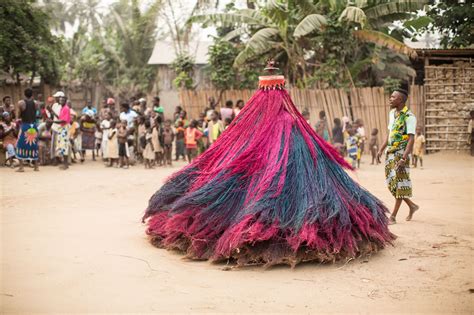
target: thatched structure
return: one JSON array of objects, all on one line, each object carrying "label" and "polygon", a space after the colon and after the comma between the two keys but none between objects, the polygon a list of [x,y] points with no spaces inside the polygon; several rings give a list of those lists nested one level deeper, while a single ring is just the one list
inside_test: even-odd
[{"label": "thatched structure", "polygon": [[[474,109],[474,49],[419,49],[417,51],[420,62],[417,67],[418,79],[424,80],[425,98],[425,114],[424,129],[427,142],[426,149],[428,153],[449,150],[468,150],[467,137],[467,127],[469,119],[469,112]],[[419,125],[424,123],[420,120]]]}]

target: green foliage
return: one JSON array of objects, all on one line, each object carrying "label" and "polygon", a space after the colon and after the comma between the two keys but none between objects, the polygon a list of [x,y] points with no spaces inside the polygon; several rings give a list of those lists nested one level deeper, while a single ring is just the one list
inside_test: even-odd
[{"label": "green foliage", "polygon": [[[423,8],[428,0],[376,0],[372,1],[358,0],[352,2],[340,0],[299,0],[283,1],[274,0],[255,4],[262,6],[255,9],[237,9],[231,7],[223,13],[196,15],[190,19],[189,23],[202,23],[204,27],[211,24],[218,26],[220,39],[238,43],[244,43],[244,47],[234,58],[234,67],[240,69],[245,65],[253,65],[256,60],[263,60],[267,58],[275,58],[290,84],[303,87],[315,84],[321,87],[338,87],[358,84],[357,80],[372,83],[382,84],[381,76],[387,72],[397,72],[389,61],[387,67],[381,64],[375,65],[371,57],[376,46],[380,49],[384,47],[398,54],[414,56],[414,51],[403,44],[403,38],[411,36],[409,32],[389,27],[394,21],[412,19],[416,11]],[[401,66],[402,70],[398,71],[397,77],[406,76],[408,70],[406,66]],[[402,62],[407,63],[408,58]]]},{"label": "green foliage", "polygon": [[445,48],[453,48],[472,47],[474,40],[474,9],[472,6],[472,1],[468,1],[464,4],[459,4],[459,0],[447,0],[443,1],[437,1],[428,11],[426,15],[432,19],[432,23],[424,29],[427,30],[440,32],[441,36],[441,46]]},{"label": "green foliage", "polygon": [[194,63],[194,59],[190,56],[186,54],[179,54],[172,64],[173,69],[177,75],[173,82],[177,88],[184,88],[189,89],[193,88]]},{"label": "green foliage", "polygon": [[309,85],[319,84],[319,88],[338,88],[347,87],[350,85],[350,81],[347,79],[347,75],[340,69],[344,67],[339,60],[332,58],[326,60],[319,68],[312,77],[310,77],[307,81]]},{"label": "green foliage", "polygon": [[390,94],[395,90],[399,88],[400,88],[401,84],[402,83],[400,79],[395,79],[389,76],[383,79],[383,85],[385,90]]},{"label": "green foliage", "polygon": [[257,60],[249,64],[245,64],[238,68],[233,67],[234,60],[239,53],[239,48],[229,42],[216,40],[214,44],[210,47],[208,52],[209,58],[209,63],[207,70],[212,83],[218,90],[241,89],[254,89],[257,83],[260,72],[259,70],[263,68],[264,63]]},{"label": "green foliage", "polygon": [[233,66],[234,60],[238,53],[238,49],[229,42],[225,41],[217,41],[211,46],[210,46],[208,51],[209,61],[208,71],[211,82],[218,90],[226,90],[231,89],[234,87],[237,70]]},{"label": "green foliage", "polygon": [[[97,8],[100,2],[96,0],[76,1],[71,5],[63,8],[66,22],[75,22],[79,24],[79,28],[72,38],[66,41],[66,61],[62,79],[67,85],[77,81],[91,88],[99,83],[113,95],[128,98],[135,95],[145,94],[152,89],[156,74],[156,68],[147,64],[155,44],[157,20],[161,2],[157,0],[147,6],[145,10],[141,10],[141,2],[137,0],[122,0],[111,5],[108,15],[99,15]],[[48,5],[57,5],[57,0],[48,0]]]},{"label": "green foliage", "polygon": [[2,0],[0,7],[0,70],[9,73],[13,79],[18,79],[20,74],[25,74],[32,77],[39,75],[48,83],[54,84],[58,82],[60,74],[59,64],[63,56],[62,52],[63,48],[61,39],[53,35],[49,28],[49,17],[44,11],[34,5],[34,1],[30,0]]},{"label": "green foliage", "polygon": [[128,98],[132,96],[146,93],[152,89],[154,80],[156,75],[156,68],[147,64],[154,48],[158,15],[161,7],[161,1],[156,0],[144,10],[140,10],[141,2],[137,0],[122,0],[112,7],[112,13],[109,19],[104,19],[105,25],[105,30],[103,34],[99,39],[101,41],[103,49],[107,58],[104,65],[106,84],[109,90],[115,94]]},{"label": "green foliage", "polygon": [[245,66],[239,69],[235,89],[255,89],[258,83],[258,78],[261,74],[261,69],[263,69],[265,62],[263,61],[255,61],[254,63]]}]

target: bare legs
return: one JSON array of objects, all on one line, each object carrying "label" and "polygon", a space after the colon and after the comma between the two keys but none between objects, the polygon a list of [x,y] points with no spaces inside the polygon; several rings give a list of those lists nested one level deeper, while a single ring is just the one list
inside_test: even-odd
[{"label": "bare legs", "polygon": [[412,201],[408,198],[403,198],[405,199],[395,199],[395,203],[394,208],[389,220],[389,224],[395,224],[396,222],[396,217],[403,201],[408,205],[409,209],[410,209],[409,214],[406,218],[406,221],[410,221],[412,219],[414,212],[416,212],[419,208],[419,206],[417,205]]},{"label": "bare legs", "polygon": [[[18,168],[17,172],[24,172],[24,164],[22,159],[19,159],[19,170]],[[33,160],[34,167],[34,171],[39,171],[38,164],[38,160]]]}]

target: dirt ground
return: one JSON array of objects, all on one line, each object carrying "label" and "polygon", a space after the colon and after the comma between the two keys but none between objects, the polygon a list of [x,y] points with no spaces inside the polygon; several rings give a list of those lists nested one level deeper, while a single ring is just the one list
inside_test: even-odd
[{"label": "dirt ground", "polygon": [[[412,170],[415,201],[422,207],[411,222],[404,222],[408,208],[401,209],[397,224],[391,228],[398,238],[393,246],[367,259],[360,259],[328,265],[304,264],[293,270],[285,266],[265,270],[255,267],[226,271],[223,265],[183,260],[179,254],[155,248],[147,240],[140,219],[149,198],[166,177],[184,164],[178,164],[172,168],[145,170],[140,166],[128,170],[104,168],[99,162],[86,161],[85,165],[78,165],[65,172],[48,166],[35,173],[30,169],[21,175],[9,169],[0,169],[1,214],[1,266],[0,313],[177,313],[219,313],[230,312],[253,313],[414,313],[474,313],[473,226],[474,159],[464,155],[437,155],[425,157],[425,168]],[[385,186],[382,166],[369,166],[365,156],[365,162],[355,176],[366,187],[390,206],[393,202]]]}]

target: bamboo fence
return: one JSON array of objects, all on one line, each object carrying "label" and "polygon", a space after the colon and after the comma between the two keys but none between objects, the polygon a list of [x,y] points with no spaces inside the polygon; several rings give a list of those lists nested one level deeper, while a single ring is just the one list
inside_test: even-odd
[{"label": "bamboo fence", "polygon": [[[313,126],[318,119],[319,112],[324,110],[326,114],[330,130],[332,129],[334,118],[341,118],[345,116],[349,117],[352,121],[359,119],[363,120],[367,138],[369,138],[373,128],[379,129],[379,144],[387,137],[387,131],[389,107],[389,96],[383,88],[379,87],[368,88],[354,88],[347,91],[343,89],[328,89],[324,90],[308,89],[303,90],[299,89],[288,89],[293,101],[300,111],[307,110],[310,114],[310,121]],[[188,117],[193,118],[197,118],[199,114],[203,112],[208,103],[208,98],[212,96],[217,99],[219,91],[213,90],[199,90],[195,91],[187,90],[180,91],[180,101],[182,106],[188,113]],[[418,121],[422,123],[424,120],[424,91],[423,86],[414,85],[410,87],[410,96],[408,102],[409,107],[417,117]],[[245,103],[253,94],[254,90],[229,90],[222,93],[221,101],[223,103],[227,100],[232,100],[234,103],[241,98]]]}]

